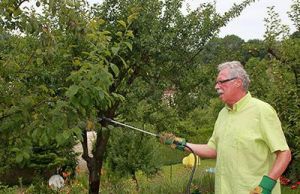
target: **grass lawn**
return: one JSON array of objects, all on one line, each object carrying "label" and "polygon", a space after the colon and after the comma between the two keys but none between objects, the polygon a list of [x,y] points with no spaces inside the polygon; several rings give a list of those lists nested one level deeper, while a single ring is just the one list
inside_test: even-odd
[{"label": "grass lawn", "polygon": [[[124,193],[132,194],[136,193],[143,194],[156,194],[160,193],[165,194],[176,194],[176,193],[180,194],[185,193],[187,186],[188,181],[190,177],[192,169],[181,164],[175,164],[173,165],[165,166],[156,174],[150,177],[145,176],[142,172],[137,173],[139,191],[137,192],[136,184],[133,180],[129,179],[119,180],[119,183],[113,183],[109,180],[102,181],[102,193],[106,194],[113,193]],[[195,174],[192,183],[192,191],[200,187],[205,191],[212,191],[214,186],[214,179],[212,174],[205,172],[206,169],[215,167],[215,160],[202,160],[200,165],[197,166]]]},{"label": "grass lawn", "polygon": [[[181,164],[174,164],[176,165],[164,166],[158,174],[148,177],[141,172],[137,173],[138,185],[139,190],[137,191],[136,183],[131,179],[126,178],[115,180],[108,179],[108,177],[104,175],[101,179],[101,193],[106,194],[118,193],[127,194],[180,194],[185,193],[188,181],[191,173],[191,169]],[[46,183],[44,185],[32,185],[22,189],[22,191],[19,186],[9,187],[0,185],[0,194],[26,194],[33,193],[54,194],[60,193],[67,194],[83,194],[88,193],[88,178],[87,174],[82,173],[74,180],[73,180],[59,192],[50,191]],[[200,165],[197,168],[192,183],[191,192],[192,192],[198,189],[203,194],[213,194],[214,184],[214,175],[205,170],[215,166],[215,160],[202,160]],[[300,194],[300,186],[297,190],[292,190],[288,187],[282,187],[282,194]]]},{"label": "grass lawn", "polygon": [[[181,164],[177,164],[175,165],[167,166],[163,167],[161,172],[157,175],[151,178],[148,178],[142,175],[138,177],[140,181],[140,193],[178,193],[182,193],[186,191],[187,184],[190,177],[191,171],[192,169]],[[196,169],[194,177],[192,183],[192,191],[200,187],[205,191],[209,191],[213,189],[214,182],[213,177],[210,173],[205,172],[206,169],[211,168],[215,166],[215,160],[202,160],[200,165]]]}]

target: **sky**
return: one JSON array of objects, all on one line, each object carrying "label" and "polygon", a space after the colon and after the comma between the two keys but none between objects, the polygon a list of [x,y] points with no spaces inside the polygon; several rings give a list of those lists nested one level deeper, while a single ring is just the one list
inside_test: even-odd
[{"label": "sky", "polygon": [[[240,16],[230,21],[225,27],[221,28],[220,37],[223,37],[227,35],[234,34],[240,37],[245,40],[254,39],[262,39],[265,32],[264,20],[267,16],[267,7],[275,6],[274,10],[278,13],[282,23],[283,24],[290,26],[291,32],[295,32],[295,28],[293,25],[292,21],[288,18],[287,11],[289,11],[293,0],[258,0],[253,3],[245,9],[243,11]],[[217,0],[216,7],[218,12],[223,13],[228,10],[229,10],[231,6],[235,3],[240,3],[244,0]],[[199,3],[206,2],[213,2],[208,0],[186,0],[186,2],[190,4],[191,7],[198,7]]]},{"label": "sky", "polygon": [[[267,7],[275,6],[275,11],[279,14],[282,24],[290,26],[291,32],[295,31],[292,21],[290,21],[286,12],[289,11],[290,7],[292,3],[292,0],[256,0],[256,2],[252,4],[245,9],[243,11],[240,16],[230,21],[225,27],[221,28],[220,32],[219,37],[224,37],[224,36],[233,34],[238,36],[246,41],[250,39],[262,39],[265,32],[264,20],[267,16]],[[216,6],[218,13],[223,13],[228,10],[235,3],[240,3],[244,0],[217,0]],[[189,3],[191,9],[198,7],[200,3],[211,2],[214,0],[185,0],[184,6]],[[98,3],[103,0],[87,0],[91,3]]]}]

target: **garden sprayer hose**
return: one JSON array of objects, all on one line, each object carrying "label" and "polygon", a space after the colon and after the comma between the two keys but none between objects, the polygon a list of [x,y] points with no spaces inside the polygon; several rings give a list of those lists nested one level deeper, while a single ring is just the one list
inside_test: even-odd
[{"label": "garden sprayer hose", "polygon": [[[102,116],[101,120],[105,120],[111,123],[121,126],[129,128],[146,134],[153,136],[157,138],[160,138],[160,135],[137,128],[120,122],[114,120],[109,118],[103,117]],[[190,194],[190,190],[194,174],[195,174],[196,166],[197,162],[197,158],[195,153],[194,152],[189,146],[185,145],[184,146],[193,154],[194,158],[194,165],[192,169],[190,177],[187,186],[185,194]],[[172,143],[177,144],[179,143],[175,141]]]},{"label": "garden sprayer hose", "polygon": [[185,145],[186,148],[190,150],[190,152],[193,154],[194,158],[194,163],[191,173],[187,186],[186,191],[187,194],[190,194],[190,188],[192,183],[193,177],[195,173],[197,162],[197,158],[195,153],[194,152],[189,146]]}]

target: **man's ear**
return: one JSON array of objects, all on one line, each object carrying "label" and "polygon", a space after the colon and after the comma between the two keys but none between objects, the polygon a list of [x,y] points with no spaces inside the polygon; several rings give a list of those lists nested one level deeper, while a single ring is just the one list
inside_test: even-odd
[{"label": "man's ear", "polygon": [[241,87],[242,85],[242,80],[241,79],[237,79],[235,82],[235,86],[237,87]]}]

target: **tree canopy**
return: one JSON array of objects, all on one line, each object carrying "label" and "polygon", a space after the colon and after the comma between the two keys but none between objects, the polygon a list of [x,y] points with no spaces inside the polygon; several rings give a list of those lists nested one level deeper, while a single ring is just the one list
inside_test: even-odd
[{"label": "tree canopy", "polygon": [[[5,157],[0,160],[2,172],[14,166],[51,169],[66,165],[76,165],[72,148],[78,141],[82,143],[83,155],[89,169],[90,193],[98,193],[101,175],[98,171],[102,168],[105,157],[111,169],[134,175],[136,170],[153,171],[158,168],[151,160],[151,149],[155,149],[153,140],[145,140],[145,136],[120,131],[101,118],[106,117],[145,127],[154,132],[169,131],[197,142],[206,142],[212,131],[214,121],[222,105],[218,100],[213,89],[216,72],[216,64],[230,60],[241,60],[253,79],[251,88],[253,94],[270,102],[278,111],[290,144],[294,151],[294,156],[299,163],[299,154],[297,150],[299,133],[299,38],[295,33],[291,37],[284,26],[279,27],[276,13],[270,8],[266,35],[264,41],[258,40],[245,41],[234,35],[223,38],[216,37],[221,27],[241,13],[248,6],[255,0],[247,0],[235,5],[223,14],[217,13],[214,3],[202,4],[196,9],[185,14],[181,12],[182,0],[161,1],[157,0],[105,0],[102,4],[89,5],[85,0],[77,1],[33,1],[35,9],[24,6],[24,0],[1,0],[0,6],[0,137],[2,142],[0,151]],[[92,152],[92,156],[88,155],[87,131],[97,131],[97,136]],[[297,27],[299,23],[299,2],[295,0],[289,15]],[[168,104],[162,99],[165,91],[174,92]],[[126,164],[124,157],[135,156]],[[124,155],[123,149],[129,151]]]}]

